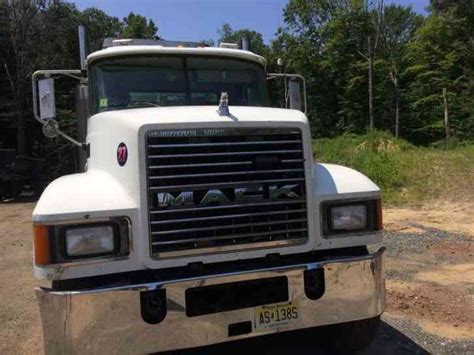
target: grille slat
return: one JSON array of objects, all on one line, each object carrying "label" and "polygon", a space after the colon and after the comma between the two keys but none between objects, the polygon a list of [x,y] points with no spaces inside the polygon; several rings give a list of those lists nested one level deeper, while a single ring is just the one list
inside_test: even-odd
[{"label": "grille slat", "polygon": [[[247,165],[251,165],[253,161],[240,161],[238,162],[229,162],[213,163],[209,163],[199,164],[201,163],[193,164],[183,164],[165,165],[161,165],[157,166],[155,165],[149,166],[149,169],[161,169],[184,168],[203,167],[224,166]],[[304,161],[301,159],[282,159],[281,162],[284,163],[301,163]]]},{"label": "grille slat", "polygon": [[148,159],[171,158],[178,158],[201,157],[207,157],[226,156],[224,157],[231,156],[252,155],[273,154],[296,153],[301,153],[302,151],[298,149],[292,150],[284,150],[262,151],[251,151],[229,152],[212,153],[180,154],[168,154],[160,155],[162,154],[154,155],[149,155]]},{"label": "grille slat", "polygon": [[209,251],[242,250],[260,245],[273,246],[301,243],[307,240],[307,213],[303,145],[301,131],[293,128],[265,129],[257,128],[231,129],[167,130],[149,132],[146,136],[148,196],[150,239],[153,256],[179,256]]},{"label": "grille slat", "polygon": [[217,226],[195,228],[176,230],[171,230],[152,232],[152,235],[161,235],[173,233],[183,233],[204,231],[208,231],[215,230],[215,231],[225,229],[235,229],[247,227],[262,226],[267,226],[279,224],[287,224],[306,221],[306,218],[300,218],[298,219],[288,220],[268,222],[250,223],[238,224],[234,224],[223,226]]},{"label": "grille slat", "polygon": [[303,172],[303,169],[282,169],[280,170],[259,170],[251,171],[253,170],[243,171],[230,172],[218,173],[209,173],[187,174],[173,175],[153,176],[149,176],[150,181],[151,180],[161,179],[180,178],[203,177],[210,176],[216,177],[219,176],[247,175],[252,174],[269,174],[284,172]]},{"label": "grille slat", "polygon": [[258,141],[238,142],[234,142],[212,143],[206,143],[172,144],[154,144],[147,146],[150,148],[178,148],[183,147],[187,148],[194,147],[212,147],[225,146],[223,147],[232,146],[258,145],[269,144],[289,144],[302,143],[298,140],[287,140],[285,141]]},{"label": "grille slat", "polygon": [[273,231],[261,233],[251,233],[239,234],[227,236],[216,237],[206,238],[196,238],[179,240],[167,241],[154,242],[153,245],[173,245],[180,244],[193,243],[205,241],[221,240],[230,239],[236,239],[249,237],[254,236],[270,235],[285,234],[308,231],[306,228],[301,228],[297,229],[290,229],[283,231]]},{"label": "grille slat", "polygon": [[184,189],[195,189],[216,188],[220,187],[221,188],[226,188],[235,186],[239,186],[243,184],[251,184],[276,183],[303,181],[306,179],[302,178],[293,178],[291,179],[281,179],[259,180],[245,180],[233,182],[223,183],[194,184],[190,185],[189,184],[166,186],[154,186],[150,187],[150,190],[155,191],[166,191]]},{"label": "grille slat", "polygon": [[271,212],[266,212],[247,214],[239,214],[219,216],[203,217],[191,218],[177,219],[173,220],[153,221],[150,223],[153,225],[174,223],[185,222],[203,221],[212,220],[225,219],[234,218],[239,218],[257,216],[268,216],[282,214],[289,214],[301,212],[305,212],[305,209],[299,209],[295,210],[286,210]]}]

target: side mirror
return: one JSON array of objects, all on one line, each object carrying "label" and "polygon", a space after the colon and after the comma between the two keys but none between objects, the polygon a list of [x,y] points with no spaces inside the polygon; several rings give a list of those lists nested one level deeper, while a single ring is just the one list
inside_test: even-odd
[{"label": "side mirror", "polygon": [[[288,108],[289,103],[289,108],[299,110],[307,114],[307,103],[306,86],[306,82],[303,76],[298,74],[276,73],[267,73],[267,80],[273,80],[277,78],[283,79],[285,84],[285,90],[284,94],[285,108]],[[303,86],[301,91],[301,82]]]},{"label": "side mirror", "polygon": [[288,92],[289,98],[289,105],[291,109],[302,111],[301,92],[300,83],[295,79],[290,79],[288,83],[289,85],[288,90],[290,91]]},{"label": "side mirror", "polygon": [[[50,77],[53,75],[64,75],[82,81],[83,79],[81,70],[40,70],[33,73],[32,78],[32,99],[34,116],[43,126],[43,132],[46,137],[51,138],[61,136],[77,146],[87,150],[88,145],[86,143],[80,142],[63,132],[59,127],[58,123],[55,119],[56,113],[55,103],[54,80]],[[43,79],[37,79],[42,76],[47,78]]]},{"label": "side mirror", "polygon": [[55,97],[54,84],[54,79],[50,78],[38,80],[39,104],[40,118],[43,120],[47,120],[56,117]]}]

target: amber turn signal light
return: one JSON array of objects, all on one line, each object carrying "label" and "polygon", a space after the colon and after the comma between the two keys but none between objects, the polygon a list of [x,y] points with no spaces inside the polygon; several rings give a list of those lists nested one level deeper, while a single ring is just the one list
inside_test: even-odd
[{"label": "amber turn signal light", "polygon": [[49,226],[41,225],[33,225],[33,235],[34,255],[35,265],[46,265],[51,264],[51,252],[49,234]]}]

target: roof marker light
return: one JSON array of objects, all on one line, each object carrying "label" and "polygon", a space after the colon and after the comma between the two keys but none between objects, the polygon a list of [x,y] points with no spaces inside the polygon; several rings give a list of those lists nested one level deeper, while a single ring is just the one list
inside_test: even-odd
[{"label": "roof marker light", "polygon": [[221,42],[219,45],[220,48],[235,49],[239,49],[239,48],[238,44],[234,43],[229,43]]}]

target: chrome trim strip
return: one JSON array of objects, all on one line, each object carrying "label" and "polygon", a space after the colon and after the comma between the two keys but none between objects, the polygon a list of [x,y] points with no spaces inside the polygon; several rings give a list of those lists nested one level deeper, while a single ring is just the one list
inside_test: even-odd
[{"label": "chrome trim strip", "polygon": [[252,217],[257,216],[261,216],[296,213],[306,212],[306,209],[298,209],[296,210],[286,210],[266,212],[254,213],[243,214],[227,215],[219,216],[201,217],[181,219],[166,220],[160,221],[152,221],[151,224],[156,225],[172,223],[187,222],[199,221],[214,220],[232,218]]},{"label": "chrome trim strip", "polygon": [[261,226],[283,224],[288,224],[293,223],[302,222],[306,221],[306,218],[299,218],[297,219],[287,220],[281,221],[261,222],[255,223],[233,224],[222,226],[203,227],[177,230],[176,229],[164,231],[158,231],[150,233],[153,235],[161,235],[170,234],[191,232],[200,231],[217,230],[228,229],[232,229],[246,227]]},{"label": "chrome trim strip", "polygon": [[230,146],[239,146],[250,145],[273,144],[289,144],[293,143],[297,144],[303,142],[300,140],[284,140],[278,141],[257,141],[235,142],[211,143],[200,143],[178,144],[149,144],[148,147],[151,148],[177,148],[181,147],[185,148],[190,147],[204,147],[225,146],[223,147]]},{"label": "chrome trim strip", "polygon": [[[233,272],[181,279],[81,291],[57,292],[42,288],[36,290],[41,314],[46,354],[64,354],[147,353],[188,348],[279,332],[376,317],[385,310],[385,288],[383,262],[383,248],[374,255],[342,258],[241,272]],[[228,337],[228,325],[246,321],[254,322],[254,307],[194,317],[186,317],[185,291],[189,288],[246,280],[254,280],[285,275],[288,279],[290,300],[298,304],[300,317],[297,323],[284,324],[274,328],[260,330],[253,327],[250,333],[232,337]],[[167,315],[161,323],[152,325],[145,323],[141,317],[140,292],[166,288],[167,304]],[[322,297],[315,301],[308,299],[304,291],[304,270],[324,268],[326,290]]]},{"label": "chrome trim strip", "polygon": [[223,156],[239,156],[244,155],[267,154],[273,154],[302,153],[302,149],[296,149],[294,150],[279,150],[259,151],[237,152],[233,152],[211,153],[205,153],[183,154],[159,155],[149,155],[147,159],[169,158],[194,157],[200,157]]},{"label": "chrome trim strip", "polygon": [[290,169],[268,170],[249,170],[245,171],[227,172],[204,173],[202,174],[191,174],[171,175],[151,176],[147,177],[151,180],[157,180],[175,178],[181,178],[200,177],[213,176],[211,177],[222,176],[244,175],[251,174],[269,174],[287,172],[304,172],[304,168],[299,169]]},{"label": "chrome trim strip", "polygon": [[[241,126],[237,129],[221,126],[215,127],[204,127],[200,126],[189,129],[184,129],[181,127],[175,127],[173,124],[172,128],[164,128],[153,130],[149,135],[151,139],[160,138],[189,137],[208,137],[217,136],[222,137],[249,136],[248,132],[239,129],[246,128],[245,126]],[[291,127],[282,126],[278,127],[254,127],[256,126],[247,127],[252,129],[252,136],[257,136],[262,134],[269,135],[300,135],[300,127],[293,127],[294,123],[291,123]]]}]

